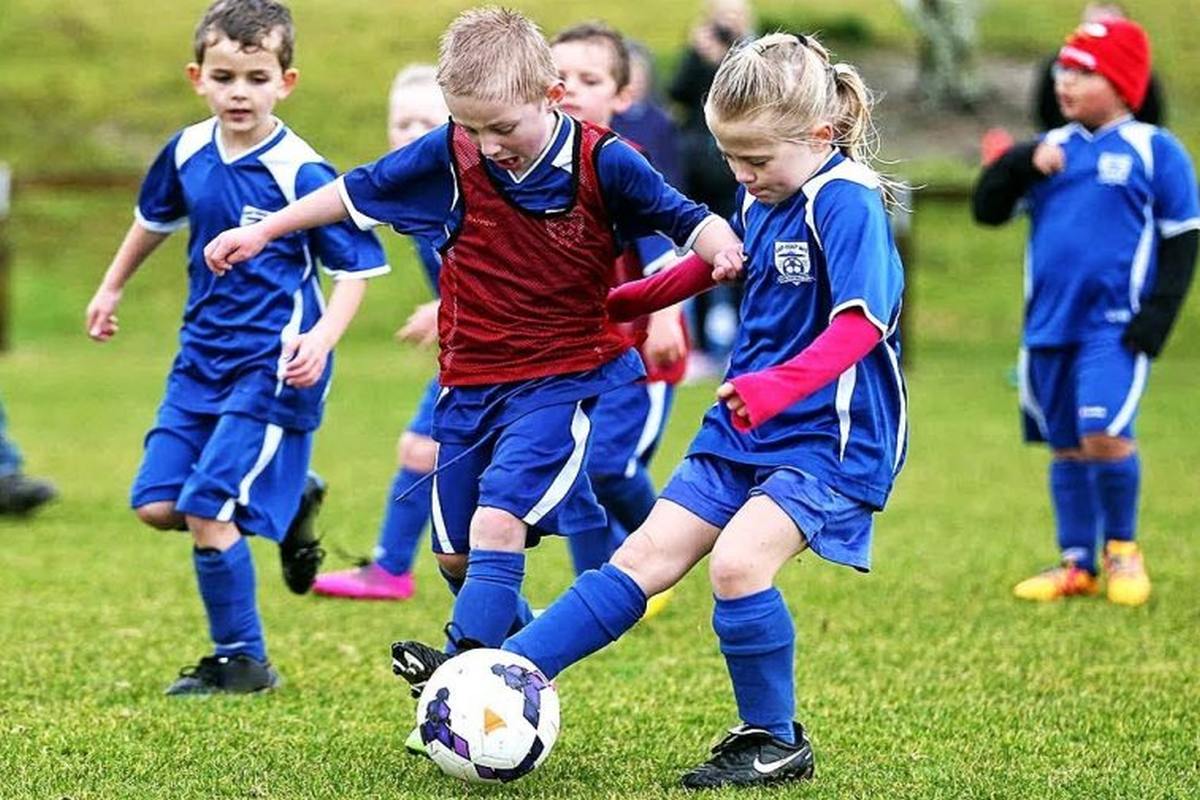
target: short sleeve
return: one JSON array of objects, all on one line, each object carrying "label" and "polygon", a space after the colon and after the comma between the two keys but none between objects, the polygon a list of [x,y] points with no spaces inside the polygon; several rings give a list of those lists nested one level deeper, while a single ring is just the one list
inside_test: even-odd
[{"label": "short sleeve", "polygon": [[448,146],[449,126],[442,126],[404,147],[387,154],[376,161],[352,170],[339,179],[339,189],[352,221],[363,230],[379,225],[387,224],[399,233],[422,237],[439,243],[447,239],[447,229],[457,204],[457,194]]},{"label": "short sleeve", "polygon": [[168,234],[185,226],[188,221],[188,210],[175,159],[176,147],[182,133],[174,135],[155,159],[142,182],[135,212],[136,221],[144,228],[152,232]]},{"label": "short sleeve", "polygon": [[1153,176],[1154,214],[1162,238],[1170,238],[1186,231],[1200,229],[1200,201],[1198,201],[1196,176],[1190,159],[1186,152],[1175,138],[1163,131],[1159,131],[1153,141],[1155,167]]},{"label": "short sleeve", "polygon": [[674,264],[679,258],[672,242],[660,233],[635,239],[633,244],[642,268],[642,275],[647,276],[652,275]]},{"label": "short sleeve", "polygon": [[814,199],[814,223],[825,258],[830,284],[832,305],[830,318],[849,307],[860,307],[872,323],[886,335],[898,309],[903,287],[903,273],[892,239],[887,217],[881,198],[875,189],[847,180],[835,180],[824,186]]},{"label": "short sleeve", "polygon": [[620,235],[629,242],[659,232],[681,248],[690,247],[695,235],[710,214],[706,206],[692,201],[670,186],[642,155],[624,141],[614,138],[604,144],[597,158],[597,169],[604,199]]},{"label": "short sleeve", "polygon": [[[384,274],[390,271],[382,246],[373,232],[360,230],[349,219],[341,222],[316,228],[308,232],[310,243],[325,272],[336,280],[368,278]],[[323,162],[312,162],[302,165],[296,176],[296,195],[298,199],[333,181],[336,175],[332,167]]]}]

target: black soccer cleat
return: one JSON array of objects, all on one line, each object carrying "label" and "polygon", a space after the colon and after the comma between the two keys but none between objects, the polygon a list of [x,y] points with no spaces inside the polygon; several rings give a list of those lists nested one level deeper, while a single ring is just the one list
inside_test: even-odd
[{"label": "black soccer cleat", "polygon": [[276,688],[282,684],[280,674],[267,662],[260,662],[242,653],[231,656],[205,656],[196,664],[181,669],[178,677],[167,689],[165,694],[169,696],[208,696],[216,694],[247,694],[261,692]]},{"label": "black soccer cleat", "polygon": [[58,496],[57,490],[52,483],[43,479],[31,477],[19,472],[0,476],[0,514],[26,515]]},{"label": "black soccer cleat", "polygon": [[327,485],[316,473],[310,472],[307,477],[298,510],[280,546],[280,557],[284,582],[292,592],[301,595],[307,593],[312,587],[326,553],[321,547],[315,529],[315,519],[320,509],[327,490]]},{"label": "black soccer cleat", "polygon": [[765,730],[743,724],[731,729],[724,739],[712,749],[712,755],[707,761],[686,773],[680,778],[684,789],[701,789],[740,786],[765,785],[813,778],[814,771],[814,754],[802,726],[794,722],[796,744],[787,744]]},{"label": "black soccer cleat", "polygon": [[391,648],[393,673],[409,683],[412,697],[419,698],[428,680],[438,668],[452,657],[452,655],[415,640],[403,640],[392,643]]}]

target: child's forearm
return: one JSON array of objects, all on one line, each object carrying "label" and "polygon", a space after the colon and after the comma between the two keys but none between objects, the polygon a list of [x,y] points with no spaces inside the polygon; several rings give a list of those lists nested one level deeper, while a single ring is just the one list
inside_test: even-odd
[{"label": "child's forearm", "polygon": [[674,265],[657,273],[650,277],[625,283],[609,292],[606,304],[610,319],[619,322],[625,322],[673,306],[682,301],[714,287],[717,283],[712,276],[712,266],[694,252],[682,259]]},{"label": "child's forearm", "polygon": [[735,250],[740,252],[742,242],[734,232],[726,220],[713,214],[704,223],[692,244],[692,250],[709,264],[713,264],[718,254],[728,250]]},{"label": "child's forearm", "polygon": [[367,281],[363,279],[342,279],[335,282],[325,311],[311,332],[320,335],[327,343],[331,350],[340,339],[357,312],[365,293]]},{"label": "child's forearm", "polygon": [[330,182],[282,209],[267,216],[260,223],[263,233],[272,240],[299,230],[318,227],[342,221],[348,217],[349,213],[342,200],[336,182]]},{"label": "child's forearm", "polygon": [[169,234],[150,231],[135,221],[126,234],[103,277],[100,285],[102,289],[119,292],[150,254],[167,238]]},{"label": "child's forearm", "polygon": [[823,388],[872,351],[881,339],[881,332],[859,308],[850,308],[837,315],[826,330],[798,355],[783,364],[737,377],[730,381],[745,405],[749,421],[737,414],[731,415],[734,427],[742,431],[750,430],[775,416],[785,409]]}]

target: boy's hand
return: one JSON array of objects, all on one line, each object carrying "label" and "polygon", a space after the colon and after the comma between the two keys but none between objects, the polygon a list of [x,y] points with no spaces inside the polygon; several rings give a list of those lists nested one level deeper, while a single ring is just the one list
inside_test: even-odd
[{"label": "boy's hand", "polygon": [[731,283],[740,277],[744,262],[744,255],[740,245],[736,247],[731,247],[718,251],[713,260],[713,269],[712,274],[713,280],[719,283]]},{"label": "boy's hand", "polygon": [[107,289],[102,286],[97,291],[88,305],[85,313],[86,317],[86,333],[92,339],[98,342],[105,342],[112,338],[119,330],[118,319],[115,313],[122,294],[120,290]]},{"label": "boy's hand", "polygon": [[438,333],[438,313],[440,301],[434,300],[417,306],[405,323],[395,334],[396,340],[412,342],[424,346],[431,345],[437,341]]},{"label": "boy's hand", "polygon": [[1035,148],[1032,159],[1033,165],[1041,174],[1048,176],[1061,172],[1065,167],[1065,153],[1059,145],[1042,142]]},{"label": "boy's hand", "polygon": [[293,338],[284,345],[281,357],[282,377],[287,385],[302,389],[315,385],[320,379],[324,372],[332,345],[316,326],[309,331]]},{"label": "boy's hand", "polygon": [[648,324],[647,335],[642,349],[652,367],[667,368],[679,361],[686,349],[686,338],[681,324],[677,306],[651,314]]},{"label": "boy's hand", "polygon": [[717,397],[724,402],[726,406],[732,414],[741,418],[747,426],[751,423],[749,410],[732,383],[726,381],[717,388]]},{"label": "boy's hand", "polygon": [[254,257],[271,241],[264,233],[260,223],[249,225],[224,231],[207,244],[204,250],[204,258],[209,269],[218,276],[224,275],[236,264]]}]

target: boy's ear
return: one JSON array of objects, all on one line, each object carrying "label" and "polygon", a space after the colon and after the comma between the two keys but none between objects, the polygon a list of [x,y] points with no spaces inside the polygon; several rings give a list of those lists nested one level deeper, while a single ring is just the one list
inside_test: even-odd
[{"label": "boy's ear", "polygon": [[185,68],[185,73],[189,81],[192,85],[194,89],[198,94],[203,94],[202,89],[200,84],[200,80],[202,72],[201,65],[195,62],[189,62]]},{"label": "boy's ear", "polygon": [[546,97],[551,106],[557,106],[564,99],[566,91],[565,86],[562,81],[557,81],[546,90]]},{"label": "boy's ear", "polygon": [[294,89],[298,80],[299,74],[297,68],[289,68],[282,73],[282,84],[280,94],[280,99],[286,98]]},{"label": "boy's ear", "polygon": [[614,101],[613,108],[614,114],[619,114],[628,110],[633,103],[634,99],[633,89],[631,84],[627,84],[624,88],[619,91],[616,96]]}]

